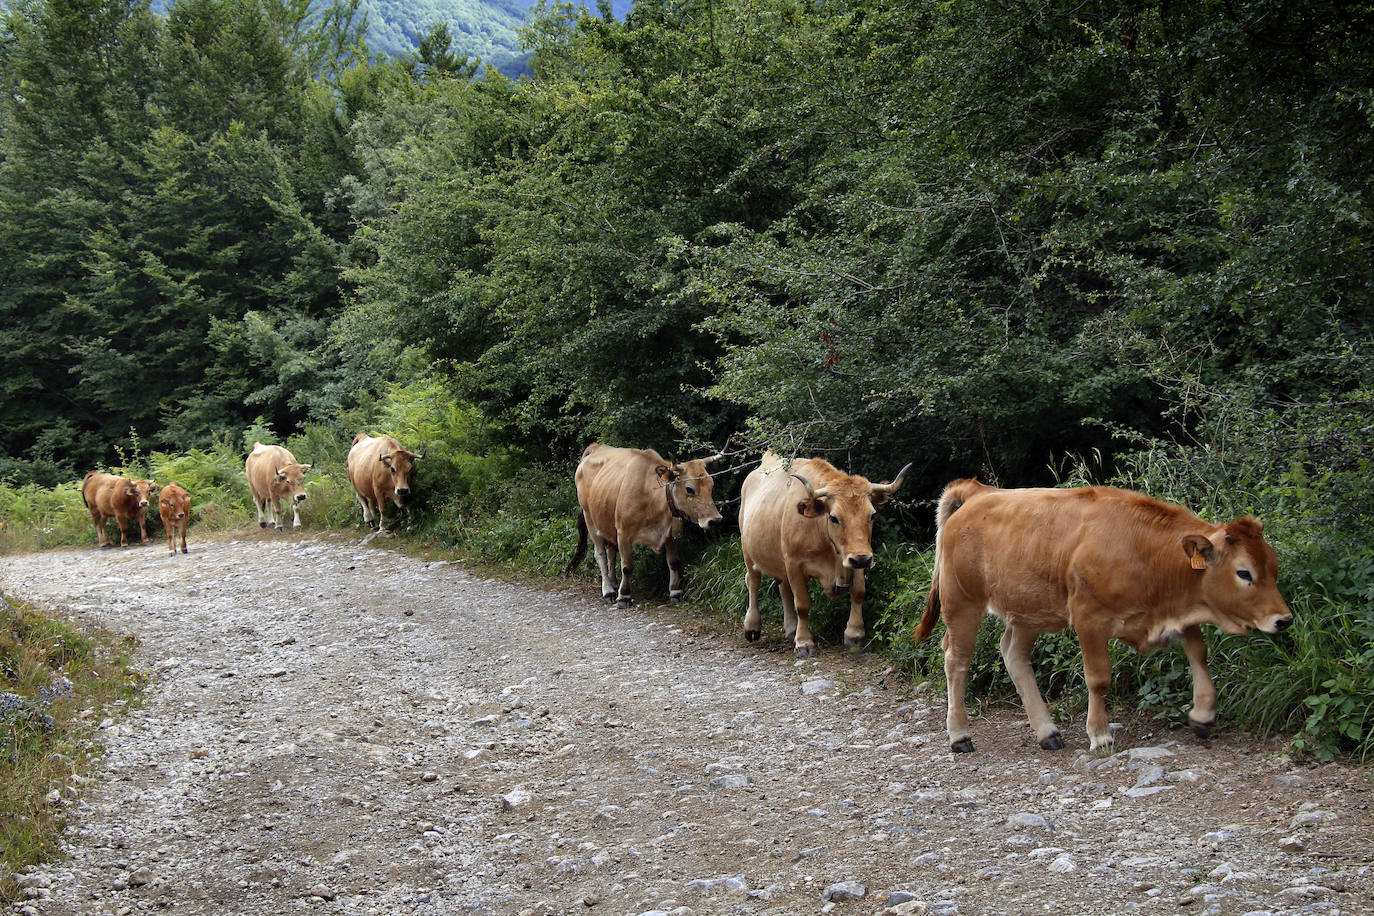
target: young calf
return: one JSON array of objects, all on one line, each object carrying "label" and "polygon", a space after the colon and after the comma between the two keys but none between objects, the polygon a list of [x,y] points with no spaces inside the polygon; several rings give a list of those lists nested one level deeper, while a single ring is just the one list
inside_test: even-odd
[{"label": "young calf", "polygon": [[176,537],[180,535],[181,553],[187,553],[186,534],[189,525],[190,505],[189,495],[185,490],[174,483],[170,483],[160,491],[158,500],[160,516],[168,537],[170,555],[176,555]]},{"label": "young calf", "polygon": [[1031,665],[1031,649],[1037,635],[1073,627],[1080,643],[1089,698],[1087,727],[1093,751],[1112,747],[1105,698],[1111,677],[1107,640],[1116,638],[1138,651],[1181,639],[1192,672],[1195,698],[1189,717],[1195,731],[1205,737],[1215,720],[1216,693],[1206,665],[1206,648],[1199,625],[1207,622],[1235,635],[1254,628],[1270,634],[1291,625],[1293,615],[1277,589],[1277,552],[1263,539],[1261,522],[1247,516],[1220,526],[1207,523],[1183,507],[1111,487],[1001,490],[967,478],[947,485],[938,506],[935,568],[927,606],[913,637],[919,642],[929,635],[938,616],[945,618],[944,652],[948,694],[947,732],[954,752],[973,751],[964,701],[966,679],[980,621],[991,613],[1005,622],[1000,651],[1042,749],[1061,749],[1064,744],[1039,691]]}]

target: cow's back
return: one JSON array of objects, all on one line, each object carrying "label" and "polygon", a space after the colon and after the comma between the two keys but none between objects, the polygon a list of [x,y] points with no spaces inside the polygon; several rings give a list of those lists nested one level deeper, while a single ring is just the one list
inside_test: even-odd
[{"label": "cow's back", "polygon": [[[629,519],[655,517],[659,514],[653,496],[658,490],[657,467],[670,464],[652,449],[631,449],[593,443],[586,448],[575,474],[579,502],[593,527],[610,537],[621,522]],[[660,496],[663,505],[662,514],[667,514],[667,501]]]},{"label": "cow's back", "polygon": [[399,444],[389,437],[373,437],[360,433],[355,438],[347,458],[347,467],[349,478],[356,492],[363,498],[379,503],[386,496],[383,492],[383,482],[379,475],[381,467],[379,456],[385,451],[394,451],[400,448]]},{"label": "cow's back", "polygon": [[101,472],[89,472],[83,479],[82,497],[87,506],[96,509],[107,516],[129,517],[136,510],[136,506],[131,506],[126,494],[125,485],[128,479]]},{"label": "cow's back", "polygon": [[759,466],[747,476],[742,486],[739,519],[742,548],[750,563],[766,574],[778,578],[785,575],[786,546],[790,543],[794,546],[806,537],[816,525],[814,520],[805,518],[796,511],[797,503],[806,498],[805,486],[793,474],[816,476],[817,468],[813,468],[811,459],[796,459],[789,467],[777,454],[766,452]]},{"label": "cow's back", "polygon": [[1166,568],[1174,568],[1182,554],[1180,539],[1187,531],[1210,527],[1185,509],[1112,487],[1002,489],[982,487],[965,494],[962,504],[949,515],[940,532],[939,577],[944,601],[957,588],[964,598],[993,608],[1000,616],[1039,628],[1067,625],[1066,607],[1071,589],[1090,589],[1103,603],[1114,604],[1127,592],[1138,602],[1159,582]]},{"label": "cow's back", "polygon": [[275,478],[277,469],[297,463],[291,452],[280,446],[254,443],[254,447],[245,460],[245,473],[253,496],[260,500],[268,498],[273,495]]}]

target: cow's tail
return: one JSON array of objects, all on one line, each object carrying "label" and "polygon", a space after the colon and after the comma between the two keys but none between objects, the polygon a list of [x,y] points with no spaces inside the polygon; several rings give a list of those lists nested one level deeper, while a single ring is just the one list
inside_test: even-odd
[{"label": "cow's tail", "polygon": [[82,482],[81,495],[83,506],[90,507],[86,499],[86,482],[97,472],[93,471],[88,471],[83,477]]},{"label": "cow's tail", "polygon": [[584,512],[580,509],[578,510],[577,525],[579,538],[577,546],[572,557],[563,571],[563,576],[570,576],[586,556],[588,537],[588,531]]},{"label": "cow's tail", "polygon": [[941,536],[946,523],[951,515],[961,507],[970,494],[984,486],[975,480],[955,480],[945,488],[937,506],[936,517],[936,534],[931,586],[922,618],[913,633],[913,640],[918,643],[929,637],[941,612],[940,588],[941,548]]}]

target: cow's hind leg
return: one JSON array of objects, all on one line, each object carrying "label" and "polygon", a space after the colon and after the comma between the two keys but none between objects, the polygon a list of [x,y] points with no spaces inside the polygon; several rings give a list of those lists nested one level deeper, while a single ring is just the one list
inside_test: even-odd
[{"label": "cow's hind leg", "polygon": [[946,598],[941,612],[947,628],[943,639],[944,665],[947,682],[947,732],[951,748],[957,753],[971,752],[975,749],[970,737],[965,697],[967,677],[982,615],[982,608],[977,606],[961,607]]},{"label": "cow's hind leg", "polygon": [[105,526],[105,519],[96,509],[92,508],[90,510],[97,538],[97,549],[108,547],[108,533]]},{"label": "cow's hind leg", "polygon": [[268,526],[268,517],[266,507],[267,503],[266,499],[260,500],[257,496],[253,496],[253,500],[257,514],[259,526],[264,528]]},{"label": "cow's hind leg", "polygon": [[1193,683],[1193,704],[1188,716],[1192,730],[1202,739],[1209,738],[1216,719],[1216,705],[1217,695],[1207,664],[1207,647],[1199,626],[1194,625],[1185,628],[1182,635],[1183,648],[1189,662]]},{"label": "cow's hind leg", "polygon": [[748,595],[748,605],[743,623],[743,629],[746,640],[751,642],[759,640],[761,636],[761,620],[758,604],[758,599],[761,583],[762,573],[750,560],[746,551],[743,556],[746,569],[746,583]]},{"label": "cow's hind leg", "polygon": [[592,539],[594,555],[601,575],[602,600],[609,605],[616,600],[617,588],[612,572],[615,563],[614,548],[597,532],[589,525],[589,534]]},{"label": "cow's hind leg", "polygon": [[848,648],[857,650],[862,648],[866,640],[866,633],[864,624],[862,607],[866,592],[866,584],[863,571],[855,568],[852,572],[852,581],[850,585],[850,611],[844,635],[845,644]]},{"label": "cow's hind leg", "polygon": [[370,507],[369,501],[360,495],[355,494],[356,499],[362,510],[364,523],[370,527],[373,520],[373,514]]},{"label": "cow's hind leg", "polygon": [[685,592],[682,586],[682,568],[678,553],[676,539],[669,537],[665,544],[665,552],[669,573],[669,599],[674,604],[678,604],[684,599]]},{"label": "cow's hind leg", "polygon": [[1001,638],[1000,647],[1004,663],[1021,699],[1040,747],[1046,750],[1061,750],[1064,745],[1059,730],[1054,723],[1037,685],[1031,662],[1031,650],[1038,634],[1025,628],[1008,622]]},{"label": "cow's hind leg", "polygon": [[634,603],[631,591],[630,581],[633,567],[633,542],[625,532],[619,532],[617,542],[617,549],[620,555],[621,575],[616,605],[626,609]]},{"label": "cow's hind leg", "polygon": [[797,617],[794,592],[785,578],[778,581],[783,617],[783,634],[785,639],[789,641],[795,641],[797,626]]}]

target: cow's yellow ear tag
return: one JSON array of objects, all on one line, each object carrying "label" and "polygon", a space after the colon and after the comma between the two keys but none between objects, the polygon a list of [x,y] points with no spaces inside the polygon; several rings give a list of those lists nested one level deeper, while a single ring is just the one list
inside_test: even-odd
[{"label": "cow's yellow ear tag", "polygon": [[1193,569],[1203,570],[1207,568],[1207,564],[1205,559],[1200,552],[1194,552],[1190,559],[1190,564]]}]

